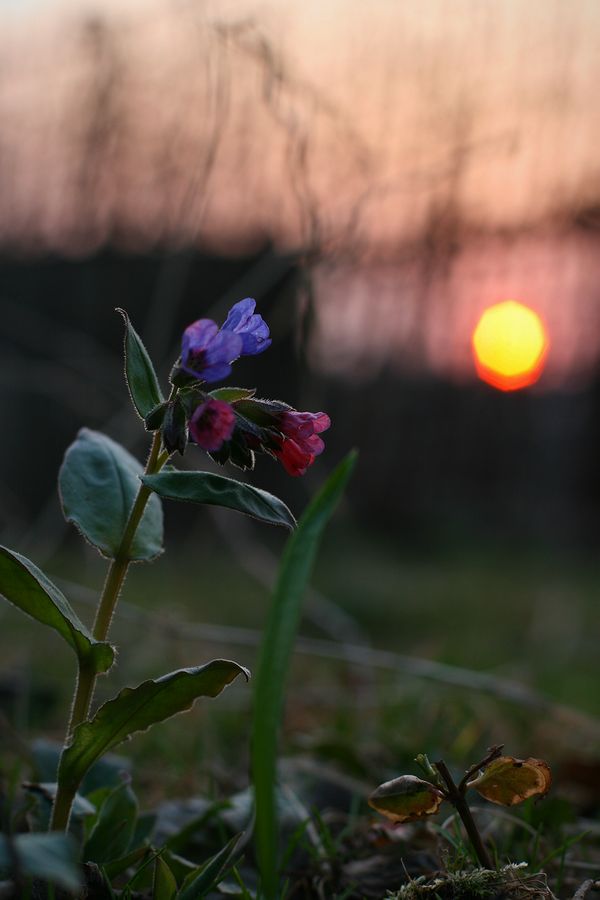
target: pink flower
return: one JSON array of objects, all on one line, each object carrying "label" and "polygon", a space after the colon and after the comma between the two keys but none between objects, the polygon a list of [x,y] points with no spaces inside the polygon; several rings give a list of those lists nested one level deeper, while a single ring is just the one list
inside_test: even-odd
[{"label": "pink flower", "polygon": [[283,435],[279,448],[273,451],[275,455],[281,462],[288,474],[295,476],[303,475],[314,460],[324,449],[324,442],[318,435],[329,428],[331,423],[328,415],[322,412],[317,413],[299,412],[292,410],[287,410],[279,414],[278,426]]},{"label": "pink flower", "polygon": [[189,428],[191,440],[207,452],[214,452],[220,449],[225,441],[229,441],[234,431],[235,421],[235,415],[230,405],[223,401],[213,398],[209,398],[195,409],[190,419]]}]

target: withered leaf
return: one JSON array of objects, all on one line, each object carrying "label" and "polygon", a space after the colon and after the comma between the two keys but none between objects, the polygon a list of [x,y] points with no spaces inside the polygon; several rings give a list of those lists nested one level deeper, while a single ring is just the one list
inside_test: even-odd
[{"label": "withered leaf", "polygon": [[519,759],[509,756],[501,756],[492,761],[478,777],[469,782],[467,786],[475,788],[481,795],[491,802],[506,806],[519,804],[529,797],[537,795],[545,795],[550,787],[552,778],[549,766],[545,761],[533,758]]},{"label": "withered leaf", "polygon": [[369,805],[395,823],[414,821],[437,813],[445,794],[430,783],[411,775],[403,775],[379,786],[369,797]]}]

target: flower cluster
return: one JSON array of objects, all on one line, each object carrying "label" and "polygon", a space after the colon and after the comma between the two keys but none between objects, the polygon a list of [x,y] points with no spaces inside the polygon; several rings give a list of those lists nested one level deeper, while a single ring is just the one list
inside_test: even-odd
[{"label": "flower cluster", "polygon": [[165,406],[161,423],[164,445],[170,451],[183,451],[188,440],[205,450],[219,463],[231,462],[243,469],[253,468],[255,452],[264,452],[279,460],[288,474],[295,476],[303,475],[325,447],[320,434],[330,427],[330,418],[324,413],[300,412],[279,401],[255,399],[253,391],[239,388],[218,388],[208,392],[204,386],[223,380],[230,375],[233,362],[240,357],[260,354],[271,345],[269,329],[260,315],[255,313],[256,302],[249,297],[233,305],[221,328],[211,319],[199,319],[186,328],[183,335],[181,357],[172,374],[172,382],[177,389],[176,395]]},{"label": "flower cluster", "polygon": [[260,315],[254,313],[256,304],[253,299],[247,298],[234,305],[221,329],[211,319],[199,319],[185,329],[182,342],[181,368],[188,374],[197,379],[212,383],[228,377],[231,372],[231,363],[241,356],[259,354],[268,348],[271,343],[268,327]]}]

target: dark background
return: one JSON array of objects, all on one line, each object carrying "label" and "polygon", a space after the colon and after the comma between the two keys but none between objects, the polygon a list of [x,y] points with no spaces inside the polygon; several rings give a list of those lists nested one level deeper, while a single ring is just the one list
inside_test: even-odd
[{"label": "dark background", "polygon": [[[461,543],[592,553],[597,549],[599,508],[600,382],[597,377],[578,389],[546,391],[534,388],[504,394],[475,380],[462,386],[422,372],[401,372],[385,367],[375,375],[360,378],[323,376],[308,364],[313,316],[306,288],[310,275],[300,261],[266,250],[250,257],[227,259],[189,251],[128,256],[110,250],[76,261],[54,258],[20,260],[4,257],[0,263],[1,420],[3,424],[0,535],[8,545],[22,538],[44,541],[55,528],[54,477],[64,451],[81,425],[105,430],[143,456],[144,438],[129,404],[121,369],[122,324],[114,308],[124,306],[147,345],[164,381],[179,351],[180,334],[189,322],[206,315],[222,321],[230,304],[251,294],[273,331],[273,347],[260,357],[237,361],[230,383],[256,387],[259,395],[286,400],[298,409],[327,410],[334,424],[326,437],[327,450],[304,480],[290,480],[271,459],[260,458],[253,480],[299,506],[350,446],[360,449],[360,464],[349,493],[352,515],[370,534],[382,532],[423,551]],[[211,461],[196,458],[195,466]]]}]

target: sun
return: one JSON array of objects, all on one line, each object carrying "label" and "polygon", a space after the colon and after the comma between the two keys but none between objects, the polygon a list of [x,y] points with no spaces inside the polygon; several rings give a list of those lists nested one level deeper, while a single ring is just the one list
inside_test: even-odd
[{"label": "sun", "polygon": [[503,391],[512,391],[529,386],[538,380],[543,370],[549,346],[549,338],[543,321],[534,310],[514,300],[507,300],[489,307],[483,312],[473,332],[472,343],[477,373],[482,380]]}]

